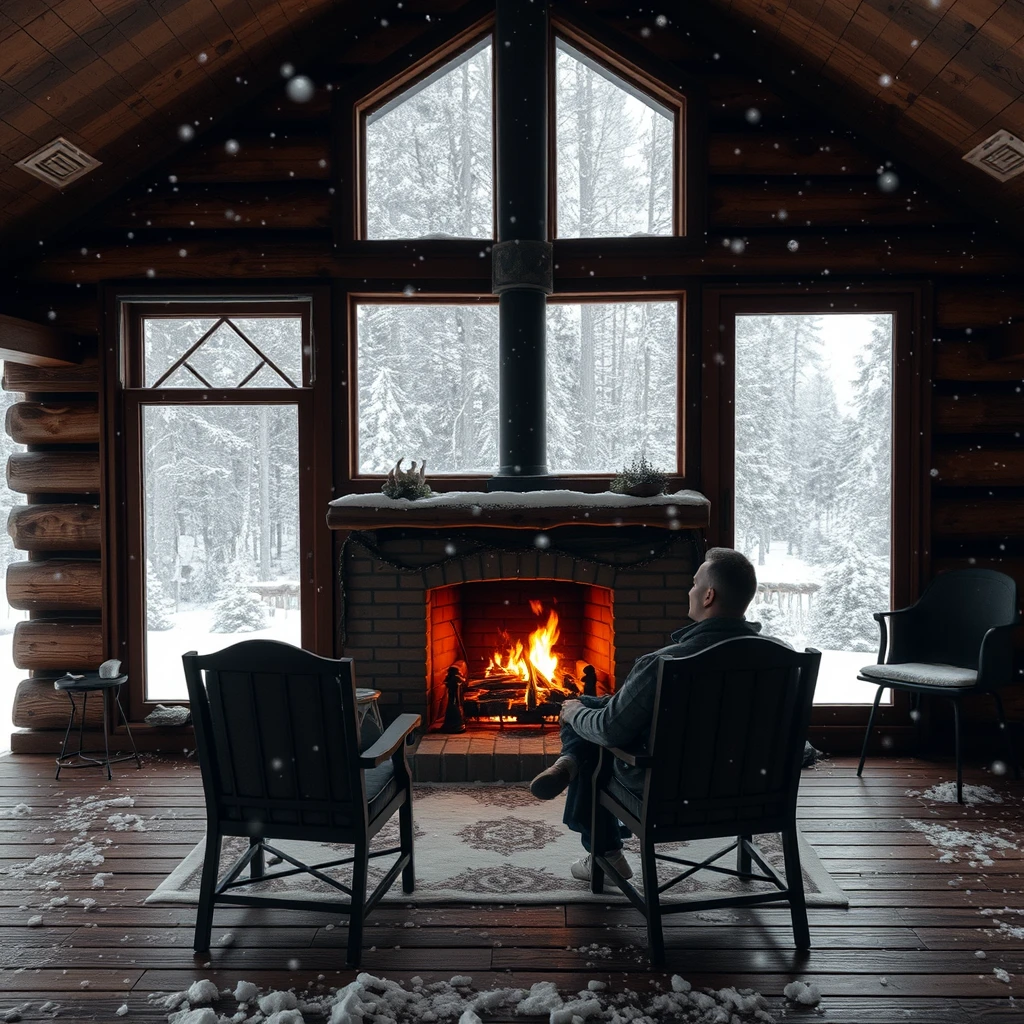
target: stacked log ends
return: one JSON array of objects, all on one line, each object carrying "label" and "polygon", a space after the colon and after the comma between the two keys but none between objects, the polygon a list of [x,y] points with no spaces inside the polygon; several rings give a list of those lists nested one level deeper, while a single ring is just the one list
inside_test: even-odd
[{"label": "stacked log ends", "polygon": [[78,552],[99,551],[101,543],[102,523],[99,505],[61,503],[14,506],[9,514],[7,527],[14,546],[18,550],[40,552],[74,551]]},{"label": "stacked log ends", "polygon": [[[64,694],[54,690],[52,679],[32,679],[24,679],[17,687],[14,704],[13,723],[16,728],[39,729],[63,729],[67,726],[71,709],[68,697]],[[85,723],[88,729],[102,729],[102,696],[95,695],[87,701]],[[82,702],[79,697],[77,704],[80,710]]]},{"label": "stacked log ends", "polygon": [[[30,611],[31,619],[17,624],[13,640],[14,665],[33,673],[17,687],[12,722],[21,729],[64,729],[71,709],[66,696],[53,689],[53,678],[67,671],[94,671],[105,659],[101,619],[103,594],[101,553],[103,525],[97,499],[101,487],[99,457],[100,425],[97,395],[99,384],[97,360],[93,357],[76,366],[44,367],[5,362],[3,387],[27,396],[7,410],[5,429],[16,442],[32,446],[32,450],[11,454],[5,470],[10,489],[29,496],[30,504],[14,506],[6,524],[16,549],[31,552],[34,560],[13,562],[8,568],[6,586],[10,607]],[[101,728],[102,700],[89,700],[87,726]]]}]

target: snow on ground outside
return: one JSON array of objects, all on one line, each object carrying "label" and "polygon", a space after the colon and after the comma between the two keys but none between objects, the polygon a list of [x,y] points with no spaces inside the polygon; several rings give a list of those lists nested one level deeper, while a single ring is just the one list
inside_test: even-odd
[{"label": "snow on ground outside", "polygon": [[[875,685],[861,681],[856,678],[861,667],[876,663],[877,652],[855,652],[823,650],[814,701],[815,705],[846,705],[869,704],[873,701],[876,690]],[[785,541],[776,541],[765,557],[765,565],[755,565],[758,581],[766,583],[822,583],[824,567],[810,565],[797,555],[787,555]],[[810,645],[805,636],[783,637],[800,650]],[[747,618],[756,622],[761,604],[754,604],[748,609]],[[882,699],[882,706],[891,704],[891,693],[885,693]]]},{"label": "snow on ground outside", "polygon": [[277,640],[301,647],[301,618],[299,609],[273,609],[273,615],[267,615],[268,628],[244,633],[217,633],[211,631],[213,612],[212,607],[179,611],[168,616],[176,623],[173,629],[162,631],[147,631],[147,696],[149,700],[168,701],[187,701],[187,690],[181,660],[183,654],[193,650],[201,654],[210,654],[236,643],[253,639]]},{"label": "snow on ground outside", "polygon": [[27,617],[26,613],[12,610],[6,607],[6,602],[0,599],[0,752],[10,750],[10,738],[13,727],[12,718],[14,698],[18,683],[29,676],[27,671],[15,667],[13,660],[13,629],[16,622]]}]

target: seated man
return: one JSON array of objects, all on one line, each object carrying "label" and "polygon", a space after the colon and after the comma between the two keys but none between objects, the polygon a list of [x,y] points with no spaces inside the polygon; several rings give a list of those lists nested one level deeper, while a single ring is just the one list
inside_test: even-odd
[{"label": "seated man", "polygon": [[[591,778],[597,763],[598,745],[619,747],[632,753],[643,753],[653,718],[659,656],[685,657],[730,638],[758,634],[761,623],[749,623],[742,617],[757,588],[755,569],[745,556],[730,548],[711,548],[697,570],[689,596],[689,616],[694,623],[671,634],[672,644],[639,658],[614,695],[566,701],[561,710],[561,754],[554,764],[533,779],[530,790],[537,799],[552,799],[568,788],[563,822],[579,834],[587,855],[571,865],[572,876],[583,881],[590,879]],[[619,781],[638,796],[642,796],[644,770],[615,761],[614,772]],[[616,845],[605,852],[620,875],[628,879],[633,873],[621,850],[621,838],[615,838]],[[603,833],[618,837],[619,831],[611,821]]]}]

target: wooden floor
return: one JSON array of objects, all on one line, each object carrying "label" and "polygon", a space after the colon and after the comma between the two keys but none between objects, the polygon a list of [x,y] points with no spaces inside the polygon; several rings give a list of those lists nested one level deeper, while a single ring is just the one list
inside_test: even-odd
[{"label": "wooden floor", "polygon": [[[945,1024],[986,1020],[1024,1021],[1024,939],[1003,938],[983,909],[1024,908],[1023,853],[1016,849],[993,853],[993,866],[970,868],[967,856],[947,864],[907,818],[994,833],[1024,850],[1024,784],[975,772],[968,781],[998,786],[1006,802],[973,809],[925,802],[906,793],[950,778],[949,766],[910,760],[875,760],[858,781],[853,760],[840,759],[803,774],[800,816],[806,836],[851,899],[849,910],[810,910],[813,949],[803,957],[793,950],[786,909],[746,911],[727,924],[673,918],[668,930],[669,968],[699,987],[756,987],[781,1011],[783,987],[794,978],[817,982],[824,995],[819,1009],[788,1008],[785,1019],[874,1024],[911,1021]],[[143,906],[141,901],[203,835],[203,799],[199,773],[192,761],[149,758],[141,772],[122,764],[110,785],[96,771],[68,773],[54,782],[52,760],[34,756],[0,756],[1,897],[0,1014],[23,1003],[22,1020],[53,1019],[39,1004],[56,999],[61,1021],[165,1020],[167,1011],[146,1002],[149,992],[179,990],[207,976],[223,988],[245,978],[267,988],[338,986],[355,978],[343,965],[346,930],[334,916],[220,909],[215,916],[214,951],[206,961],[192,958],[192,907]],[[576,992],[591,979],[603,979],[615,990],[665,984],[668,975],[647,971],[641,919],[631,910],[600,906],[490,907],[468,905],[412,908],[379,907],[370,920],[362,969],[397,980],[471,975],[477,988],[550,981]],[[133,795],[135,807],[112,809],[146,818],[146,832],[107,830],[103,814],[88,835],[112,838],[103,869],[115,873],[100,890],[90,888],[94,870],[69,878],[56,893],[39,893],[38,878],[19,882],[9,868],[60,848],[72,833],[53,831],[54,816],[76,797]],[[28,927],[28,921],[49,896],[70,896],[70,906],[43,912],[43,926]],[[595,942],[612,952],[597,959],[576,950]],[[9,816],[20,801],[33,808],[29,817]],[[233,946],[216,946],[227,930],[234,934]],[[98,903],[88,911],[75,901],[88,896]],[[1024,916],[1011,915],[1006,924],[1022,928]],[[997,979],[995,967],[1010,973],[1010,984]],[[127,1001],[128,1015],[114,1014]]]}]

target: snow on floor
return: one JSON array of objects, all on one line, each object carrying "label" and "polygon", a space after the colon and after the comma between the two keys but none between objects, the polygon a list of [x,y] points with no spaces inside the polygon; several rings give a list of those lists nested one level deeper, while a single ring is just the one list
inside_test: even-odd
[{"label": "snow on floor", "polygon": [[[978,910],[981,915],[991,918],[996,926],[996,929],[985,929],[986,934],[1014,940],[1024,940],[1024,909],[1005,907],[1001,909],[989,909],[985,908]],[[1011,918],[1009,922],[1001,919],[1005,917]]]},{"label": "snow on floor", "polygon": [[183,654],[194,650],[201,654],[210,654],[244,640],[261,639],[278,640],[301,647],[301,620],[299,609],[273,609],[274,614],[267,617],[268,628],[250,632],[230,634],[213,632],[211,628],[213,612],[212,607],[179,611],[168,616],[176,623],[171,630],[147,631],[147,696],[149,700],[166,701],[187,701],[187,690],[181,660]]},{"label": "snow on floor", "polygon": [[971,868],[992,866],[994,862],[992,858],[993,851],[1019,850],[1019,845],[997,833],[1012,835],[1009,829],[1000,828],[992,832],[981,830],[975,832],[946,826],[935,822],[926,822],[907,819],[907,824],[924,835],[930,844],[940,851],[939,862],[944,863],[954,863],[966,858]]},{"label": "snow on floor", "polygon": [[[754,1021],[773,1024],[779,1019],[770,1012],[768,1000],[754,990],[730,988],[695,991],[683,977],[673,975],[669,991],[611,993],[603,982],[594,980],[578,993],[560,993],[552,982],[538,982],[529,989],[504,987],[477,992],[470,977],[456,976],[447,981],[428,983],[414,977],[407,985],[362,972],[349,986],[324,992],[261,991],[253,983],[240,980],[234,989],[219,991],[208,981],[197,981],[185,992],[149,994],[147,1002],[168,1011],[168,1024],[215,1024],[219,1022],[278,1024],[296,1024],[323,1020],[330,1024],[406,1024],[414,1022],[449,1022],[453,1024],[481,1024],[481,1015],[501,1010],[537,1016],[546,1014],[549,1024],[581,1024],[585,1021],[600,1021],[609,1024],[656,1024],[671,1019],[684,1019],[695,1024],[735,1024]],[[787,1000],[807,1006],[816,1006],[821,997],[816,985],[795,982],[786,987]]]},{"label": "snow on floor", "polygon": [[[924,791],[910,789],[906,791],[906,796],[917,797],[934,802],[954,804],[958,803],[956,782],[951,781],[937,784]],[[1003,804],[1003,796],[989,786],[964,784],[962,788],[963,801],[967,805],[974,806],[985,803]]]}]

